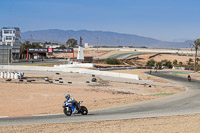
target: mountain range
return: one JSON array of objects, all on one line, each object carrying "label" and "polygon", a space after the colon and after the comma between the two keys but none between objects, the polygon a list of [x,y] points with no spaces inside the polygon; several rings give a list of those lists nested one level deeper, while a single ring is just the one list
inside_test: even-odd
[{"label": "mountain range", "polygon": [[96,31],[80,30],[76,31],[72,30],[68,30],[48,29],[50,30],[45,30],[29,31],[21,33],[22,41],[41,42],[52,42],[56,43],[65,44],[68,39],[71,38],[78,40],[80,39],[80,35],[83,39],[83,42],[87,42],[91,45],[96,46],[125,46],[142,47],[144,46],[150,48],[189,48],[191,43],[193,43],[193,41],[192,40],[188,40],[184,42],[171,42],[163,41],[152,38],[141,36],[130,34],[125,34],[113,32],[105,31]]}]

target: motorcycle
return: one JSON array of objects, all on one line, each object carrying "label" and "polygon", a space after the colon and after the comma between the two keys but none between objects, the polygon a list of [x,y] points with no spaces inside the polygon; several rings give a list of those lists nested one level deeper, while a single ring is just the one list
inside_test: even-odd
[{"label": "motorcycle", "polygon": [[191,77],[188,77],[188,81],[191,81]]},{"label": "motorcycle", "polygon": [[78,114],[87,115],[88,113],[88,111],[86,107],[84,106],[80,106],[81,103],[83,103],[83,101],[79,101],[78,103],[80,107],[80,109],[78,109],[72,104],[74,103],[68,103],[66,100],[63,105],[63,110],[65,115],[67,116],[71,116],[73,114]]}]

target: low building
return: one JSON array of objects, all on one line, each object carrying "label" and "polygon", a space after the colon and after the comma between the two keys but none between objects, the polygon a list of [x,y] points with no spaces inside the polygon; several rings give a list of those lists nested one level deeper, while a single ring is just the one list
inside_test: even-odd
[{"label": "low building", "polygon": [[0,64],[8,64],[19,59],[20,50],[21,38],[20,33],[20,29],[16,27],[3,27],[0,32]]},{"label": "low building", "polygon": [[0,45],[8,45],[14,48],[20,48],[21,41],[20,43],[21,38],[20,33],[20,29],[16,27],[3,27],[1,30],[0,36],[1,35]]},{"label": "low building", "polygon": [[94,46],[91,45],[87,42],[86,42],[84,47],[87,48],[92,48]]},{"label": "low building", "polygon": [[40,46],[47,48],[58,48],[62,45],[61,44],[48,42],[44,42],[46,43],[40,43]]}]

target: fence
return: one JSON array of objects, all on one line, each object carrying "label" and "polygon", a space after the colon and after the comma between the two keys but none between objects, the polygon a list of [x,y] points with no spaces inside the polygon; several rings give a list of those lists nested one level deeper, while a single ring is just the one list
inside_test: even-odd
[{"label": "fence", "polygon": [[5,45],[0,45],[0,64],[7,64],[11,63],[11,46]]}]

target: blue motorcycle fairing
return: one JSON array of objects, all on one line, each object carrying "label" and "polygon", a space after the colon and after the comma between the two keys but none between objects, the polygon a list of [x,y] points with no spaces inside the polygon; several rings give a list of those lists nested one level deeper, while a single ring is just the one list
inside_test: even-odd
[{"label": "blue motorcycle fairing", "polygon": [[72,113],[76,113],[75,112],[76,109],[73,105],[74,102],[69,103],[66,101],[68,100],[64,101],[63,108],[70,107],[72,109]]}]

